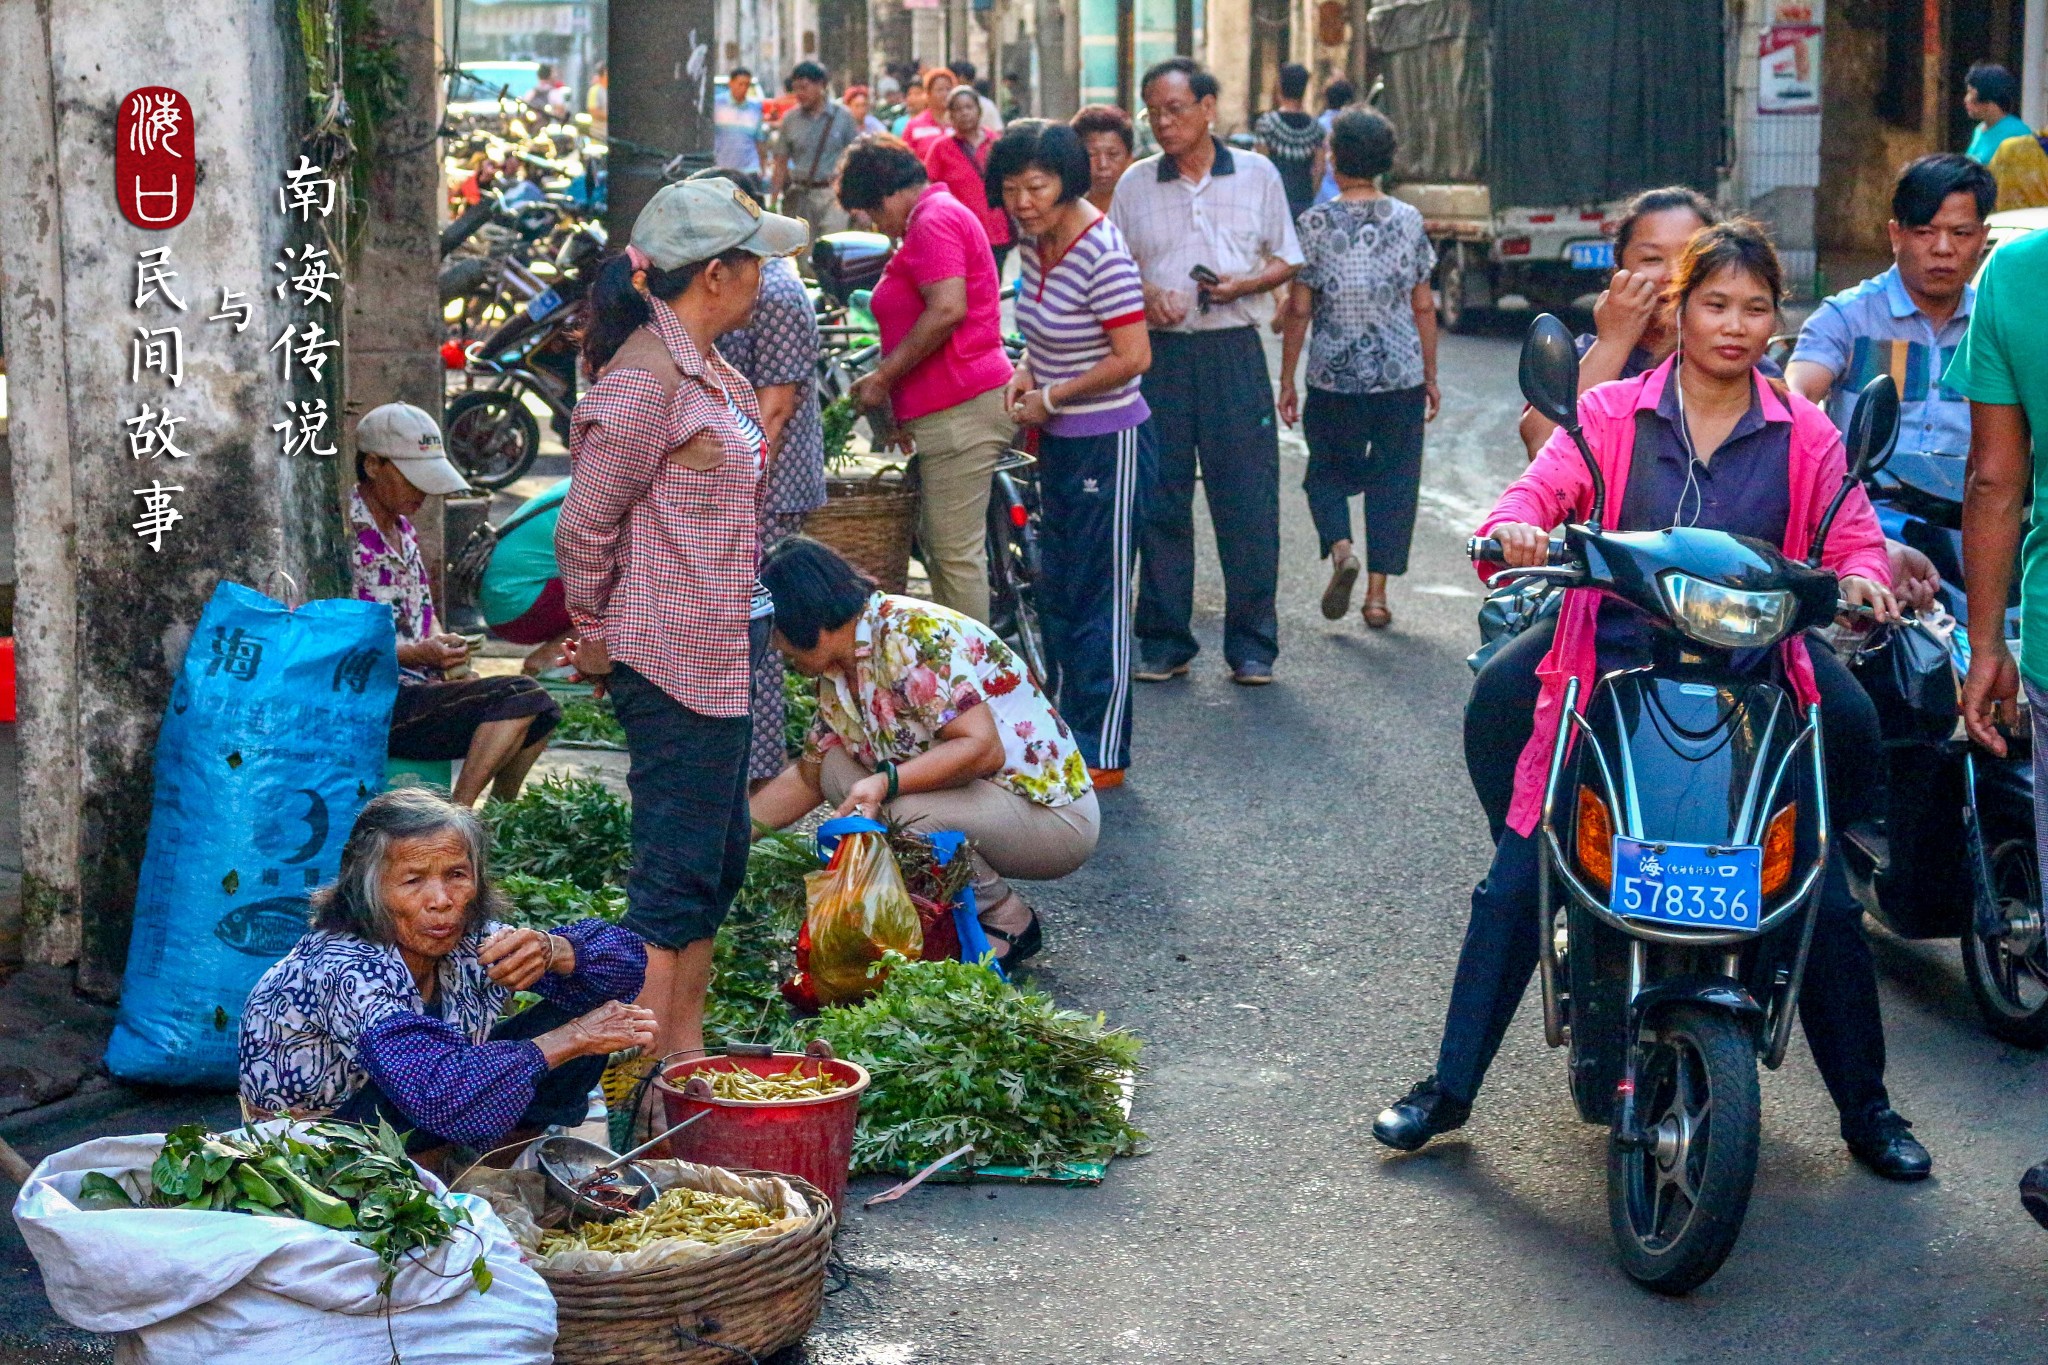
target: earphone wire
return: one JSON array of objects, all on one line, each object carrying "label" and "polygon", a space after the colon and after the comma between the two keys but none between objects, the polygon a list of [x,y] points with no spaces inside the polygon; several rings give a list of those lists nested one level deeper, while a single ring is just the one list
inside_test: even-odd
[{"label": "earphone wire", "polygon": [[1698,518],[1703,510],[1703,495],[1698,487],[1696,477],[1698,462],[1685,408],[1685,397],[1682,379],[1683,366],[1682,343],[1682,315],[1678,322],[1679,334],[1676,345],[1677,363],[1673,366],[1671,382],[1678,386],[1679,431],[1686,458],[1686,480],[1673,510],[1672,529],[1678,529],[1688,493],[1693,497],[1694,507],[1692,521],[1684,523],[1688,527],[1697,525]]}]

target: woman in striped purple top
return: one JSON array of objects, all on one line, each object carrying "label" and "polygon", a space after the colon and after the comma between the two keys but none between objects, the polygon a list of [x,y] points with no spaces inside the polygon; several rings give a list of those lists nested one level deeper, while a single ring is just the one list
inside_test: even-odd
[{"label": "woman in striped purple top", "polygon": [[1120,784],[1130,756],[1131,609],[1137,500],[1156,459],[1148,408],[1138,382],[1152,361],[1139,271],[1116,227],[1085,196],[1090,186],[1089,159],[1079,136],[1065,125],[1034,119],[1012,123],[990,152],[986,172],[989,203],[1007,209],[1019,228],[1021,276],[1014,317],[1028,347],[1007,391],[1007,403],[1019,422],[1038,428],[1043,511],[1041,613],[1054,678],[1049,680],[1056,706],[1073,731],[1099,790]]}]

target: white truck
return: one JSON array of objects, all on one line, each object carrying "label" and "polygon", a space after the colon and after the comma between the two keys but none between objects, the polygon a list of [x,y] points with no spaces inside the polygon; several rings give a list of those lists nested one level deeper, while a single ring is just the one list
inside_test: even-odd
[{"label": "white truck", "polygon": [[1395,123],[1399,142],[1389,191],[1419,208],[1438,251],[1436,286],[1443,325],[1462,331],[1491,309],[1560,309],[1602,288],[1613,266],[1611,228],[1619,205],[1640,189],[1686,183],[1712,196],[1728,174],[1729,118],[1723,0],[1376,0],[1367,13],[1376,82],[1371,101]]}]

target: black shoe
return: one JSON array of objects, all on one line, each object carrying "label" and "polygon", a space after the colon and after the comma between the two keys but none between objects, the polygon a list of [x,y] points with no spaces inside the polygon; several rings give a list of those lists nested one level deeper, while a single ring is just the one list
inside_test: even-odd
[{"label": "black shoe", "polygon": [[1015,935],[987,925],[982,926],[984,934],[1008,945],[1006,951],[996,959],[1006,969],[1021,964],[1042,950],[1043,942],[1041,923],[1034,910],[1031,920],[1024,930]]},{"label": "black shoe", "polygon": [[1433,1137],[1461,1127],[1469,1117],[1471,1105],[1448,1094],[1433,1075],[1412,1088],[1410,1092],[1378,1115],[1372,1130],[1374,1137],[1385,1145],[1404,1152],[1417,1150]]},{"label": "black shoe", "polygon": [[1852,1156],[1881,1177],[1898,1182],[1910,1182],[1924,1179],[1931,1173],[1931,1157],[1922,1144],[1910,1134],[1911,1123],[1885,1105],[1873,1111],[1844,1135]]},{"label": "black shoe", "polygon": [[1189,672],[1189,663],[1185,660],[1174,662],[1160,662],[1142,657],[1132,676],[1138,681],[1150,683],[1165,682],[1177,677],[1186,676]]},{"label": "black shoe", "polygon": [[2019,1183],[2022,1204],[2043,1228],[2048,1228],[2048,1160],[2029,1169],[2022,1177]]}]

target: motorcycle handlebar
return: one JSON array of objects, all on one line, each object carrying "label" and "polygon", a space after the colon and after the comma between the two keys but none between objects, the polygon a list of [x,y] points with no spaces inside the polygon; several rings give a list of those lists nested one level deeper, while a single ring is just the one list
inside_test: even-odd
[{"label": "motorcycle handlebar", "polygon": [[[1506,564],[1504,549],[1495,538],[1474,536],[1468,539],[1467,548],[1469,558],[1475,563]],[[1552,566],[1559,566],[1567,563],[1564,540],[1555,538],[1550,541],[1545,563]]]}]

